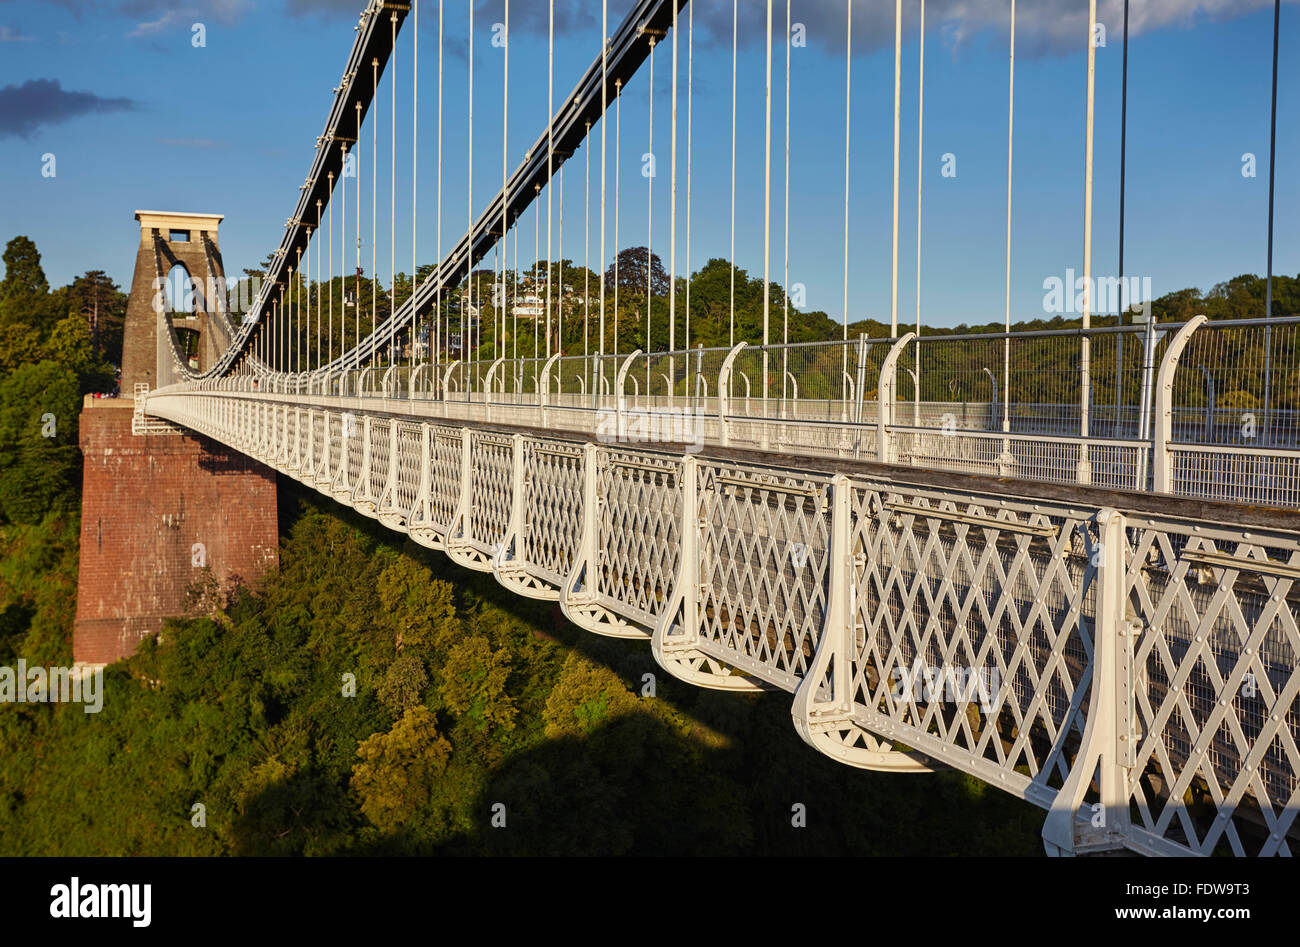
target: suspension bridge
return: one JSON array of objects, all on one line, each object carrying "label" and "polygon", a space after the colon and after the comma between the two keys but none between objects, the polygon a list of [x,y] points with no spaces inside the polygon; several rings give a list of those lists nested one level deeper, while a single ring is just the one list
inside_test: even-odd
[{"label": "suspension bridge", "polygon": [[[898,64],[895,68],[893,302],[889,337],[849,334],[849,140],[845,130],[845,323],[837,339],[790,342],[788,295],[772,293],[772,82],[784,14],[789,88],[789,4],[734,5],[732,17],[761,16],[767,39],[762,338],[736,339],[733,298],[729,345],[691,345],[689,304],[676,273],[679,176],[689,195],[694,10],[687,0],[637,0],[617,24],[602,3],[602,42],[570,94],[555,102],[549,78],[546,124],[511,166],[503,135],[501,186],[485,197],[468,182],[466,232],[442,246],[442,5],[437,15],[437,263],[421,268],[413,239],[410,280],[361,278],[360,239],[350,266],[348,230],[361,237],[361,187],[371,185],[372,254],[383,222],[396,234],[397,94],[385,119],[380,78],[418,80],[421,5],[376,2],[366,8],[308,173],[264,283],[243,313],[211,293],[194,317],[206,344],[188,348],[166,306],[138,319],[139,345],[128,344],[123,386],[134,391],[134,431],[160,438],[193,431],[302,482],[527,597],[558,602],[569,620],[595,634],[644,640],[667,673],[705,688],[789,692],[794,728],[811,747],[847,765],[918,779],[942,767],[960,770],[1046,810],[1043,838],[1048,853],[1289,855],[1297,834],[1300,715],[1300,349],[1295,318],[1093,325],[1088,294],[1080,328],[1011,332],[1009,159],[1006,332],[931,336],[898,322]],[[654,109],[653,68],[671,56],[671,144],[667,350],[620,349],[618,281],[608,286],[607,152],[617,150],[624,89],[645,80]],[[563,278],[554,281],[548,213],[546,278],[533,281],[532,352],[519,352],[519,304],[507,305],[506,250],[526,210],[548,206],[564,165],[580,152],[598,166],[597,275],[583,288],[581,350],[564,329]],[[223,280],[214,224],[191,215],[183,236],[143,214],[138,280],[162,281],[176,258]],[[1088,44],[1084,280],[1091,280],[1093,45]],[[379,124],[393,135],[389,220],[379,220]],[[686,160],[678,170],[678,99],[685,99]],[[847,122],[853,4],[845,8]],[[416,90],[410,122],[429,119]],[[368,168],[355,161],[370,130]]]}]

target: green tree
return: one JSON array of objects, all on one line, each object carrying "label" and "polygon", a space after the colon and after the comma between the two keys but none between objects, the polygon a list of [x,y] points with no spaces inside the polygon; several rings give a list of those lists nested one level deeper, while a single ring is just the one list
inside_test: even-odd
[{"label": "green tree", "polygon": [[422,692],[429,680],[422,661],[410,653],[396,658],[389,667],[385,677],[378,690],[378,696],[381,702],[400,713],[412,707],[420,702]]},{"label": "green tree", "polygon": [[566,660],[560,675],[546,702],[543,716],[546,735],[551,738],[585,735],[612,719],[638,711],[637,698],[632,695],[616,674],[606,668],[592,664],[574,651]]},{"label": "green tree", "polygon": [[74,279],[73,283],[57,292],[62,295],[62,311],[74,313],[82,318],[87,326],[93,352],[115,365],[120,365],[121,360],[125,318],[128,299],[115,282],[102,270],[90,270]]},{"label": "green tree", "polygon": [[49,297],[49,285],[41,265],[39,253],[34,242],[25,236],[17,236],[9,241],[2,257],[5,267],[5,277],[0,283],[0,324],[24,324],[34,328],[43,335],[49,329],[53,314]]},{"label": "green tree", "polygon": [[510,730],[514,727],[517,709],[506,688],[511,668],[510,653],[504,648],[494,651],[486,638],[474,635],[452,646],[442,669],[440,693],[445,705],[455,713],[469,719],[482,732],[494,727]]},{"label": "green tree", "polygon": [[22,365],[0,383],[0,519],[23,523],[37,523],[49,512],[75,509],[80,457],[77,445],[77,424],[81,401],[78,377],[72,369],[48,361],[33,365]]},{"label": "green tree", "polygon": [[446,769],[451,753],[451,744],[438,732],[436,716],[422,705],[406,711],[387,733],[375,733],[360,744],[357,753],[360,760],[353,769],[351,784],[361,799],[361,810],[374,826],[385,831],[395,831],[434,800],[437,781]]},{"label": "green tree", "polygon": [[392,634],[394,653],[399,655],[405,647],[425,648],[439,644],[454,627],[455,609],[452,592],[448,584],[433,581],[431,570],[409,557],[400,557],[392,561],[378,576],[377,589],[382,611],[377,621]]}]

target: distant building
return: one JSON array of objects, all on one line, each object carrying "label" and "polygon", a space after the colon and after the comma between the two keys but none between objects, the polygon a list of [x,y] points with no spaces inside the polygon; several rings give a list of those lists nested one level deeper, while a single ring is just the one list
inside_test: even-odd
[{"label": "distant building", "polygon": [[543,299],[535,295],[525,295],[512,308],[512,314],[517,317],[532,318],[541,318],[544,313]]}]

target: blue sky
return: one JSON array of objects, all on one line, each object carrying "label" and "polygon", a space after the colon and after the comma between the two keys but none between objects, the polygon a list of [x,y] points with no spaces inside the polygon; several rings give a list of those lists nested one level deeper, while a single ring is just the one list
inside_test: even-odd
[{"label": "blue sky", "polygon": [[[94,267],[129,285],[137,238],[136,208],[222,213],[221,242],[228,273],[255,264],[281,240],[352,43],[360,2],[219,0],[0,1],[0,239],[23,233],[36,240],[52,285]],[[1150,0],[1135,2],[1130,46],[1127,273],[1150,278],[1154,295],[1265,269],[1272,5],[1264,0]],[[927,6],[921,296],[923,321],[938,325],[1001,321],[1003,310],[1009,0],[931,0]],[[1012,319],[1042,316],[1045,279],[1082,268],[1086,1],[1021,0],[1017,31],[1012,267]],[[806,286],[806,305],[841,317],[843,272],[845,0],[793,0],[792,18],[803,25],[808,45],[791,51],[790,281]],[[893,3],[854,0],[849,257],[849,318],[890,317],[893,72]],[[691,255],[686,259],[686,10],[679,25],[678,273],[730,253],[731,2],[696,0]],[[738,72],[736,259],[751,274],[763,272],[764,3],[742,0]],[[1099,3],[1107,45],[1097,49],[1093,271],[1112,275],[1116,269],[1121,31],[1118,0]],[[1288,1],[1282,11],[1275,272],[1300,272],[1300,188],[1298,100],[1300,96],[1300,6]],[[444,36],[443,243],[449,247],[467,225],[467,2],[448,0]],[[547,101],[546,3],[514,0],[511,4],[509,142],[511,171],[544,125]],[[502,50],[491,43],[503,0],[479,0],[475,14],[474,214],[501,185]],[[915,320],[918,0],[904,0],[898,311],[903,324]],[[420,3],[417,256],[431,262],[436,244],[437,2]],[[647,229],[648,70],[642,68],[623,99],[618,246],[645,245]],[[398,47],[396,269],[411,269],[412,21],[408,20]],[[653,247],[669,263],[671,36],[655,55]],[[554,98],[561,102],[598,49],[600,0],[558,0]],[[771,274],[783,280],[785,1],[774,0]],[[552,195],[552,254],[584,262],[584,151],[565,165],[562,232],[558,181]],[[386,77],[380,90],[377,270],[389,275],[390,88]],[[361,136],[363,265],[370,270],[371,116]],[[599,126],[591,139],[590,263],[599,266]],[[614,136],[612,114],[607,132],[607,261],[614,254]],[[533,260],[534,217],[520,222],[519,265]],[[630,4],[608,0],[611,32]],[[1242,176],[1244,153],[1256,155],[1256,177]],[[348,230],[355,231],[356,194],[348,189]],[[543,192],[539,255],[545,257],[546,218]],[[956,177],[943,176],[944,154],[955,155]],[[55,155],[55,177],[42,176],[46,154]],[[194,25],[202,23],[207,45],[193,46]]]}]

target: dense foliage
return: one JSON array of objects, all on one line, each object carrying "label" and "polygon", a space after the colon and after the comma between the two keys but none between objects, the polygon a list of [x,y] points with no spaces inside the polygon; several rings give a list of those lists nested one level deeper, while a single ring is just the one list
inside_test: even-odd
[{"label": "dense foliage", "polygon": [[[375,524],[299,496],[282,549],[281,568],[222,612],[173,622],[132,659],[108,669],[102,713],[86,715],[79,705],[0,707],[0,850],[8,854],[679,853],[1035,853],[1041,813],[959,774],[907,777],[857,772],[821,756],[800,741],[791,727],[788,694],[745,696],[704,691],[666,679],[643,643],[595,639],[566,624],[552,605],[513,598],[486,576],[467,574],[437,554],[399,542]],[[807,828],[791,826],[794,804],[806,806]],[[195,803],[205,806],[206,827],[192,826]],[[655,697],[642,696],[648,673],[656,677]],[[505,827],[492,827],[496,804],[504,806]],[[24,649],[28,641],[11,635],[4,645]],[[68,562],[43,564],[66,576]]]}]

